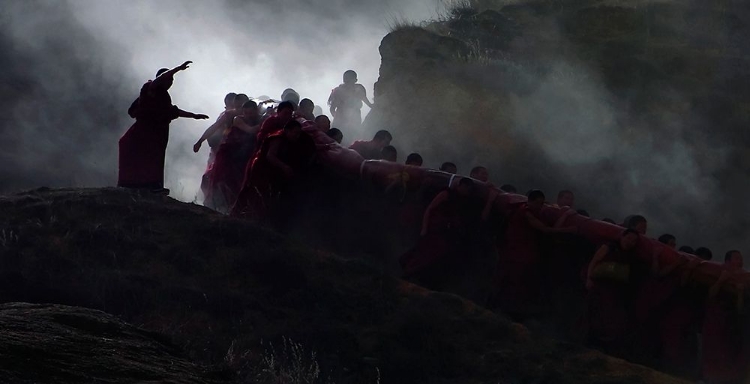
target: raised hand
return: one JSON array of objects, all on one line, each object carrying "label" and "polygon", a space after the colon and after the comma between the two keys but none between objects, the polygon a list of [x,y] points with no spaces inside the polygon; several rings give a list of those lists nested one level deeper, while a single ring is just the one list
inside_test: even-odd
[{"label": "raised hand", "polygon": [[193,147],[193,151],[196,153],[198,153],[201,147],[202,142],[200,141],[199,141],[195,143]]},{"label": "raised hand", "polygon": [[188,69],[190,64],[192,64],[192,61],[187,61],[178,67],[179,70],[184,70]]}]

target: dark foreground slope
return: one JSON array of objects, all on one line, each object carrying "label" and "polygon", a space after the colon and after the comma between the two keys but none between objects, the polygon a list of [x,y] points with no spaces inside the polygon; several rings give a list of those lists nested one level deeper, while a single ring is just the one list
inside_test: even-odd
[{"label": "dark foreground slope", "polygon": [[108,383],[159,382],[190,384],[222,382],[211,377],[217,375],[185,359],[179,349],[167,342],[159,335],[135,328],[105,313],[84,308],[44,304],[13,303],[0,305],[0,361],[0,382],[17,384],[46,382],[87,383],[95,380]]},{"label": "dark foreground slope", "polygon": [[[379,374],[383,383],[592,383],[672,383],[678,381],[659,373],[568,344],[540,339],[516,324],[452,295],[430,292],[391,277],[381,275],[360,261],[342,259],[320,250],[306,249],[254,224],[222,217],[198,206],[177,202],[167,197],[147,195],[116,189],[39,190],[0,198],[0,301],[7,302],[54,303],[103,310],[152,333],[172,338],[193,363],[225,370],[226,379],[251,382],[270,353],[283,360],[283,338],[303,345],[302,360],[319,362],[322,377],[334,382],[375,382]],[[122,339],[122,348],[128,352],[128,341],[143,334],[112,320],[96,320],[115,325],[118,331],[104,338]],[[29,356],[35,365],[63,372],[65,364],[43,359],[45,353]],[[56,315],[38,315],[40,330],[62,331],[71,325],[46,326]],[[156,371],[166,351],[152,357],[142,355],[143,361],[154,362],[143,371]],[[0,377],[20,377],[14,364],[1,364]],[[80,341],[83,345],[97,329],[83,329]],[[175,360],[188,368],[187,379],[194,366],[184,360]],[[0,338],[0,351],[8,351],[7,339]],[[96,364],[82,361],[79,365],[84,370]],[[65,341],[74,345],[73,335],[67,334]],[[91,354],[81,354],[81,360],[92,358]],[[82,309],[78,317],[92,314]]]}]

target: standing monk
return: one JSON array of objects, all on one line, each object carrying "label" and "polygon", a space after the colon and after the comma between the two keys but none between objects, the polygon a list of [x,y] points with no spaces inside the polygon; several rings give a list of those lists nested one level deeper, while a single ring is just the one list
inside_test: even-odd
[{"label": "standing monk", "polygon": [[170,70],[165,68],[159,70],[155,79],[147,81],[142,87],[138,98],[131,106],[128,112],[136,121],[119,141],[119,165],[118,186],[129,188],[147,188],[161,193],[168,192],[164,187],[164,171],[165,155],[169,134],[169,125],[171,121],[179,117],[185,117],[197,119],[208,119],[206,115],[184,111],[173,105],[168,90],[172,86],[174,73],[187,69],[191,61],[187,61],[181,65]]},{"label": "standing monk", "polygon": [[260,119],[258,105],[253,101],[247,101],[242,108],[243,114],[235,117],[217,152],[215,163],[211,175],[205,205],[226,214],[235,201],[242,186],[246,166],[255,151],[256,136],[259,129]]},{"label": "standing monk", "polygon": [[328,102],[331,114],[334,118],[333,125],[341,129],[357,132],[361,124],[361,109],[364,102],[369,108],[373,108],[373,104],[369,102],[364,86],[357,83],[357,73],[352,70],[347,70],[343,76],[343,83],[333,90],[329,98]]}]

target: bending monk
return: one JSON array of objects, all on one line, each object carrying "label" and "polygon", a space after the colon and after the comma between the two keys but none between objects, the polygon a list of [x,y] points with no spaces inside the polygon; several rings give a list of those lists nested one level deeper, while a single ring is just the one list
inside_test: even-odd
[{"label": "bending monk", "polygon": [[575,214],[575,210],[567,210],[558,220],[554,226],[549,226],[542,222],[539,218],[545,202],[545,196],[542,191],[532,189],[527,196],[528,202],[520,206],[509,218],[506,230],[498,247],[499,258],[495,274],[495,288],[493,304],[507,313],[518,316],[524,316],[539,306],[542,283],[539,246],[542,234],[561,233],[577,233],[577,227],[561,227],[570,215]]},{"label": "bending monk", "polygon": [[168,91],[174,80],[174,74],[187,68],[193,62],[187,61],[181,65],[170,70],[160,68],[155,79],[147,82],[142,86],[139,97],[133,103],[128,112],[136,121],[121,138],[119,142],[119,163],[118,186],[129,188],[147,188],[163,193],[168,191],[164,189],[164,171],[165,155],[169,134],[169,126],[171,121],[179,117],[185,117],[197,119],[208,119],[206,115],[184,111],[173,105]]},{"label": "bending monk", "polygon": [[263,123],[257,135],[256,144],[259,148],[261,148],[265,139],[271,135],[275,134],[282,131],[286,124],[294,118],[294,113],[295,105],[289,101],[283,101],[277,106],[276,113],[266,119]]},{"label": "bending monk", "polygon": [[232,210],[232,215],[241,215],[254,214],[262,218],[267,218],[274,205],[275,201],[289,191],[295,183],[299,181],[311,164],[314,156],[315,145],[311,138],[303,131],[300,123],[296,120],[289,120],[282,130],[266,138],[253,160],[246,169],[246,173],[241,192]]},{"label": "bending monk", "polygon": [[359,153],[365,160],[374,159],[381,159],[381,151],[392,142],[392,135],[387,130],[380,130],[375,135],[373,139],[369,141],[355,141],[349,148]]}]

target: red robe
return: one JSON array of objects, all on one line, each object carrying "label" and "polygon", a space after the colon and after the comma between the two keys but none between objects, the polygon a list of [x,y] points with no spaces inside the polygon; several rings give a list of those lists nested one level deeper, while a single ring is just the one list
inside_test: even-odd
[{"label": "red robe", "polygon": [[[228,212],[234,203],[241,189],[247,165],[255,151],[256,136],[245,132],[233,125],[218,148],[216,157],[210,177],[205,200],[205,204],[221,212]],[[259,119],[255,121],[245,121],[252,126],[259,124]]]},{"label": "red robe", "polygon": [[267,217],[269,210],[275,198],[288,187],[293,180],[288,180],[281,170],[277,168],[267,160],[267,158],[272,142],[281,141],[277,155],[280,161],[291,167],[297,177],[307,170],[315,151],[315,145],[310,136],[303,132],[297,141],[288,140],[282,131],[269,136],[262,143],[254,158],[246,167],[243,185],[236,202],[232,208],[231,214],[235,216],[253,215],[263,218]]},{"label": "red robe", "polygon": [[223,141],[227,129],[231,125],[233,118],[239,113],[234,110],[224,110],[219,116],[214,124],[220,124],[224,126],[206,140],[210,150],[208,159],[206,169],[202,178],[201,186],[201,190],[205,198],[203,204],[209,207],[215,208],[212,204],[211,200],[207,198],[210,193],[210,181],[216,156],[220,146]]},{"label": "red robe", "polygon": [[285,123],[279,118],[277,114],[274,114],[266,119],[263,123],[257,135],[256,142],[259,148],[261,148],[266,138],[282,131],[284,127]]},{"label": "red robe", "polygon": [[365,160],[374,159],[381,159],[381,149],[372,141],[356,141],[348,148],[355,151],[361,155]]},{"label": "red robe", "polygon": [[538,231],[529,225],[526,215],[529,211],[526,204],[522,204],[509,218],[507,228],[501,242],[498,247],[498,263],[494,279],[494,303],[504,310],[510,313],[521,313],[538,303],[542,284],[541,277],[540,254],[539,243],[541,239]]},{"label": "red robe", "polygon": [[119,161],[118,186],[130,188],[163,188],[165,155],[169,134],[169,123],[178,117],[178,108],[172,104],[170,96],[166,87],[159,87],[152,81],[148,81],[142,86],[139,97],[131,106],[129,114],[137,120],[119,140]]},{"label": "red robe", "polygon": [[702,342],[703,348],[701,365],[704,378],[712,383],[740,384],[748,368],[742,343],[742,319],[735,307],[735,298],[727,296],[721,296],[709,301],[706,307],[705,316],[702,331]]}]

